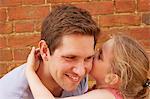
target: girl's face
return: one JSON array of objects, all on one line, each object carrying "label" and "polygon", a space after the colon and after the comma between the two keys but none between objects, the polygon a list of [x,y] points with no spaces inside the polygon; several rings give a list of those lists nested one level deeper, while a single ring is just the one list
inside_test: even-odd
[{"label": "girl's face", "polygon": [[112,53],[113,43],[113,39],[111,39],[107,41],[103,44],[102,48],[99,49],[96,53],[93,64],[93,67],[90,73],[92,77],[96,80],[96,83],[101,84],[105,83],[104,82],[104,80],[107,73],[108,75],[109,70],[110,72],[111,65],[111,61],[113,56]]}]

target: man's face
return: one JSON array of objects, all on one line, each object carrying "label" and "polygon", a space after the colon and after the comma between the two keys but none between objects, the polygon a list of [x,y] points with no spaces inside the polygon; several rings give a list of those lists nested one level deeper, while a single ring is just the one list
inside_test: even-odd
[{"label": "man's face", "polygon": [[48,61],[49,59],[48,65],[49,63],[49,71],[51,75],[58,85],[63,88],[63,89],[67,91],[71,91],[77,88],[77,87],[81,81],[85,76],[90,71],[92,67],[92,63],[94,52],[94,37],[90,36],[75,35],[71,34],[72,35],[67,35],[62,38],[62,43],[54,52],[49,58]]}]

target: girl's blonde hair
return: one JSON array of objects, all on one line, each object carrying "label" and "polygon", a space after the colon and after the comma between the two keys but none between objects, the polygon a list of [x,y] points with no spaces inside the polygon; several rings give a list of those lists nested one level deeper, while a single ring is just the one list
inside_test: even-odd
[{"label": "girl's blonde hair", "polygon": [[120,89],[122,93],[125,97],[132,97],[135,99],[143,99],[146,97],[148,97],[149,91],[148,87],[146,87],[142,86],[146,83],[147,79],[149,79],[148,75],[150,67],[150,64],[148,56],[145,51],[143,47],[135,40],[134,39],[124,35],[114,35],[113,37],[112,35],[113,42],[114,40],[113,47],[113,51],[114,57],[112,61],[113,72],[120,76],[121,84]]}]

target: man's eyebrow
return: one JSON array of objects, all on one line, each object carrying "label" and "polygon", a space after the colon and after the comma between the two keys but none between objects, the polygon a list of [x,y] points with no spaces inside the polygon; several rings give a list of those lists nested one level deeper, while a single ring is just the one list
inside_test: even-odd
[{"label": "man's eyebrow", "polygon": [[62,57],[77,57],[74,55],[62,55]]}]

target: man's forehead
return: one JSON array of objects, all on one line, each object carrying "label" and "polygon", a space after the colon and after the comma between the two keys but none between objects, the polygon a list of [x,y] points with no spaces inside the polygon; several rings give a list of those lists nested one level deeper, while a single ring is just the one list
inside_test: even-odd
[{"label": "man's forehead", "polygon": [[73,34],[64,35],[62,36],[62,40],[66,38],[76,38],[80,37],[87,38],[93,38],[94,41],[94,36],[92,35],[86,35],[79,33],[71,33]]},{"label": "man's forehead", "polygon": [[[63,47],[59,48],[61,49],[56,49],[56,53],[61,54],[59,55],[70,56],[83,57],[88,57],[94,55],[94,48],[93,47],[91,48],[77,47],[74,46],[70,47],[66,46],[68,47],[65,46]],[[80,45],[79,44],[79,46],[80,46]]]},{"label": "man's forehead", "polygon": [[64,49],[60,49],[59,52],[64,55],[75,56],[80,56],[78,57],[83,56],[88,56],[86,57],[94,55],[94,49],[88,50],[90,49],[78,48],[80,49],[71,48],[67,49],[63,48]]},{"label": "man's forehead", "polygon": [[80,44],[78,45],[79,47],[81,43],[82,44],[86,46],[89,44],[92,44],[93,47],[94,43],[94,37],[93,36],[85,35],[79,35],[71,34],[73,35],[69,34],[71,35],[66,35],[62,37],[62,45],[66,44],[65,45],[67,44],[70,45],[73,43],[74,44]]}]

